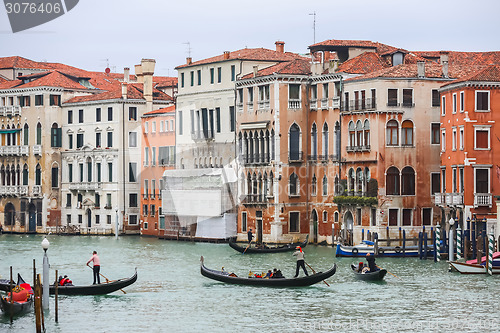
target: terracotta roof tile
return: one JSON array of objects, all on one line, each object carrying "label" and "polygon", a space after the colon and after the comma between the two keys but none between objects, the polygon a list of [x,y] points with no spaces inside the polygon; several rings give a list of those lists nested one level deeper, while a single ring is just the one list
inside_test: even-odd
[{"label": "terracotta roof tile", "polygon": [[463,82],[500,82],[500,65],[488,65],[490,66],[485,66],[481,68],[476,68],[476,70],[472,72],[467,75],[464,75],[460,78],[452,82],[448,83],[442,86],[446,86],[452,84]]},{"label": "terracotta roof tile", "polygon": [[175,112],[175,105],[170,105],[170,106],[156,110],[154,110],[146,113],[145,112],[143,116],[149,116],[161,114],[170,113]]},{"label": "terracotta roof tile", "polygon": [[339,47],[347,47],[368,48],[375,49],[377,53],[383,55],[392,53],[398,50],[405,52],[409,52],[408,51],[401,49],[396,48],[392,46],[381,43],[364,40],[338,40],[332,39],[328,40],[314,44],[309,46],[309,49],[313,50],[317,50],[323,47],[328,47],[332,48]]},{"label": "terracotta roof tile", "polygon": [[38,62],[33,61],[22,57],[16,56],[13,56],[9,57],[1,57],[0,60],[0,69],[13,68],[41,68]]},{"label": "terracotta roof tile", "polygon": [[341,72],[353,74],[364,74],[379,70],[388,66],[381,57],[377,53],[373,52],[365,52],[360,55],[346,61],[341,64],[337,70],[337,72]]},{"label": "terracotta roof tile", "polygon": [[[311,65],[310,60],[296,59],[296,60],[285,62],[279,63],[275,65],[267,67],[257,71],[257,77],[267,76],[275,74],[302,75],[311,75]],[[253,77],[253,73],[243,75],[242,79],[248,79]]]},{"label": "terracotta roof tile", "polygon": [[4,82],[1,82],[0,85],[0,89],[8,89],[13,88],[22,84],[23,84],[23,81],[19,80],[8,80]]}]

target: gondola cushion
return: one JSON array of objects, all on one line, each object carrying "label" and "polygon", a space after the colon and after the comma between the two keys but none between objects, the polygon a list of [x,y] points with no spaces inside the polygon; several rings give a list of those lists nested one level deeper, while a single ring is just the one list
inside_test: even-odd
[{"label": "gondola cushion", "polygon": [[[13,292],[13,300],[16,302],[23,302],[27,300],[28,296],[28,291],[24,289],[18,292]],[[8,294],[9,298],[10,298],[10,293]]]}]

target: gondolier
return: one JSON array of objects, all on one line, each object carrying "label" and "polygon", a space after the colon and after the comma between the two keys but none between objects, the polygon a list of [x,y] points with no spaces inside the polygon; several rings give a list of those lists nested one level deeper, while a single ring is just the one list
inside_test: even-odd
[{"label": "gondolier", "polygon": [[294,277],[297,278],[299,274],[299,268],[302,267],[306,276],[308,276],[308,273],[305,267],[304,254],[301,247],[297,245],[296,249],[298,250],[293,253],[294,256],[297,256],[296,273]]},{"label": "gondolier", "polygon": [[247,234],[248,239],[248,243],[252,243],[251,242],[253,238],[252,228],[250,228]]},{"label": "gondolier", "polygon": [[100,285],[100,274],[99,276],[100,270],[100,260],[97,254],[97,251],[93,251],[93,253],[92,257],[88,260],[87,265],[88,266],[90,262],[93,262],[93,284],[96,284],[96,280],[98,285],[99,283]]}]

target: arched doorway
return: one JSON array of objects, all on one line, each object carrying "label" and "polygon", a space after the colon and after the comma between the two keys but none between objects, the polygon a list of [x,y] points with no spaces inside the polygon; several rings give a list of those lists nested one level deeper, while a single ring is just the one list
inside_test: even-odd
[{"label": "arched doorway", "polygon": [[316,209],[313,209],[311,214],[310,227],[310,234],[312,237],[312,241],[313,243],[317,243],[318,239],[318,217]]},{"label": "arched doorway", "polygon": [[6,204],[4,211],[4,222],[6,226],[14,226],[15,224],[15,208],[13,204],[9,202],[9,203]]},{"label": "arched doorway", "polygon": [[36,206],[32,203],[30,203],[28,209],[29,220],[28,231],[33,232],[37,231],[36,230]]},{"label": "arched doorway", "polygon": [[87,216],[87,224],[88,228],[91,228],[92,224],[92,216],[90,208],[89,210],[88,208],[86,212]]}]

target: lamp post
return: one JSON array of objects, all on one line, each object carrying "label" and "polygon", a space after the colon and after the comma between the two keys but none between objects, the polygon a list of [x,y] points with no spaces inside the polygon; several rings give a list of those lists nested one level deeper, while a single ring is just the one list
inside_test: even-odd
[{"label": "lamp post", "polygon": [[48,309],[49,307],[49,262],[47,254],[47,251],[50,245],[49,241],[47,240],[46,235],[41,243],[41,244],[44,251],[43,264],[43,288],[42,301],[42,305],[44,309]]}]

